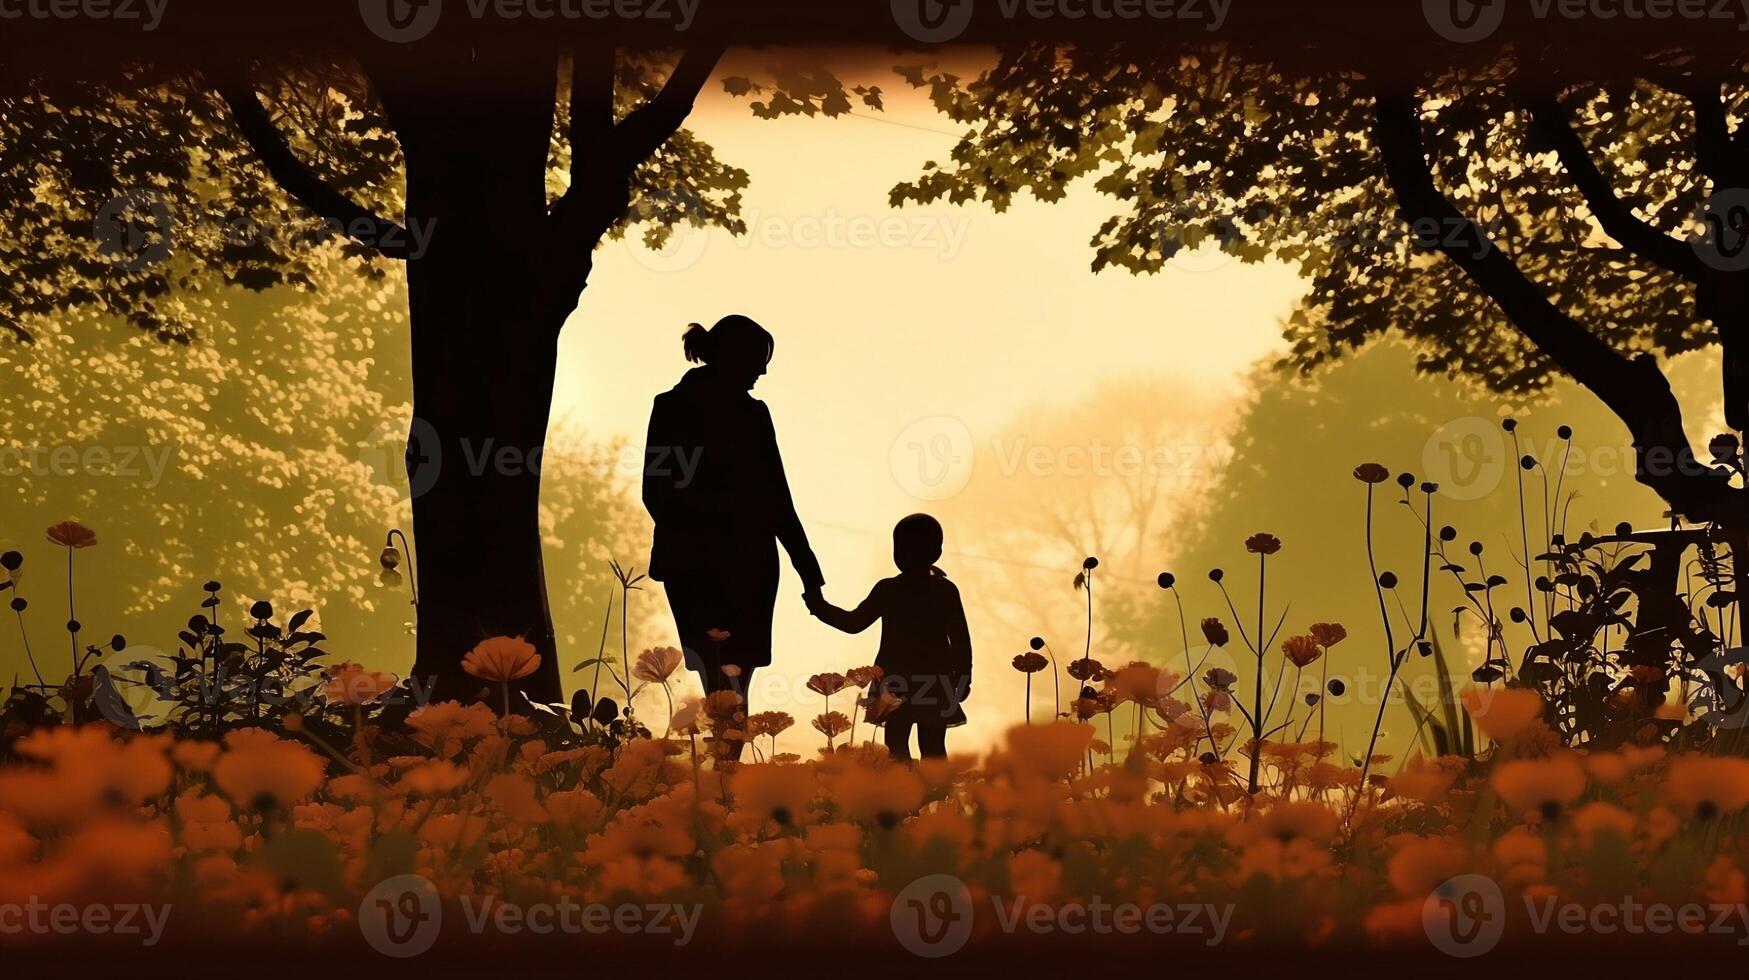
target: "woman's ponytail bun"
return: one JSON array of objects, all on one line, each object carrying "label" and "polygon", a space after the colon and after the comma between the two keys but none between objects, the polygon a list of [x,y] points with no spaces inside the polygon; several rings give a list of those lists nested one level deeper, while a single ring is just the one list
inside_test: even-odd
[{"label": "woman's ponytail bun", "polygon": [[687,361],[693,363],[704,363],[709,361],[708,352],[710,338],[709,331],[701,324],[695,322],[689,324],[682,338],[684,351]]}]

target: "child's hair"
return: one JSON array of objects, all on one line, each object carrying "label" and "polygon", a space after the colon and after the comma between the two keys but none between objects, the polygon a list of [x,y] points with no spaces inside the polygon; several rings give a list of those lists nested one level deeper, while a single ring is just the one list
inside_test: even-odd
[{"label": "child's hair", "polygon": [[710,364],[725,360],[749,363],[769,363],[775,350],[775,340],[767,330],[751,318],[737,314],[724,317],[708,330],[699,323],[691,323],[683,335],[683,348],[688,362]]},{"label": "child's hair", "polygon": [[941,524],[929,515],[919,513],[910,515],[900,520],[894,528],[894,561],[902,571],[914,571],[927,569],[937,575],[943,574],[933,565],[941,557],[944,536]]}]

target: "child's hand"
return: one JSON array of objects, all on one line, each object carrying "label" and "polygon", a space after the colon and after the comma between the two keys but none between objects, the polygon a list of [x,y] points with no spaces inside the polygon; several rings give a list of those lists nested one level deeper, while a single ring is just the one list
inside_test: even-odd
[{"label": "child's hand", "polygon": [[805,590],[803,596],[804,602],[810,614],[819,617],[827,604],[821,591],[817,589]]}]

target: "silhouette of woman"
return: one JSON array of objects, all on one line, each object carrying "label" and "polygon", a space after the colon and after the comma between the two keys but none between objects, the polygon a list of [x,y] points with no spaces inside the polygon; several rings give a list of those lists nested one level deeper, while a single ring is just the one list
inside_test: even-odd
[{"label": "silhouette of woman", "polygon": [[[793,505],[768,408],[749,394],[775,353],[773,336],[751,318],[731,314],[708,329],[692,323],[682,338],[687,361],[697,363],[672,389],[655,397],[648,430],[642,496],[655,525],[649,576],[665,585],[688,667],[697,672],[706,691],[747,691],[753,670],[771,663],[772,619],[779,578],[777,544],[781,542],[803,584],[805,599],[817,598],[824,579]],[[724,673],[724,666],[739,668],[738,676]]]}]

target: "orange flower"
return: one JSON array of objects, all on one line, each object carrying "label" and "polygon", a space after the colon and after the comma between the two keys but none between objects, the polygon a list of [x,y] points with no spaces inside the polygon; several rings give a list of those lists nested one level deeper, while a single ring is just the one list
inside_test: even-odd
[{"label": "orange flower", "polygon": [[77,521],[65,521],[47,528],[46,537],[52,543],[74,549],[81,549],[93,546],[98,542],[95,533]]},{"label": "orange flower", "polygon": [[1265,556],[1277,553],[1281,547],[1281,540],[1274,535],[1264,532],[1257,532],[1246,539],[1245,547],[1248,552]]},{"label": "orange flower", "polygon": [[409,715],[407,722],[419,742],[441,756],[453,756],[461,750],[466,740],[485,735],[494,730],[494,717],[490,708],[480,704],[464,705],[458,702],[443,701],[420,708]]},{"label": "orange flower", "polygon": [[263,729],[248,728],[230,732],[225,739],[227,751],[213,767],[213,776],[220,789],[236,804],[264,810],[301,802],[314,793],[323,784],[326,768],[323,760],[299,744],[279,738]]},{"label": "orange flower", "polygon": [[1340,816],[1326,805],[1310,801],[1279,802],[1254,821],[1255,831],[1260,836],[1276,839],[1285,844],[1296,839],[1304,839],[1320,842],[1328,841],[1336,832],[1340,824]]},{"label": "orange flower", "polygon": [[1206,640],[1215,647],[1223,647],[1230,641],[1230,634],[1218,618],[1209,616],[1201,621],[1200,628]]},{"label": "orange flower", "polygon": [[764,711],[749,716],[747,720],[747,728],[749,736],[775,736],[792,727],[795,719],[786,712],[776,711]]},{"label": "orange flower", "polygon": [[175,742],[171,752],[171,757],[177,765],[191,772],[209,772],[220,755],[221,747],[217,742],[189,740]]},{"label": "orange flower", "polygon": [[850,719],[841,712],[833,711],[816,716],[812,722],[813,727],[818,731],[827,736],[829,740],[841,735],[850,729],[851,725]]},{"label": "orange flower", "polygon": [[892,765],[878,769],[856,766],[843,773],[832,782],[832,798],[844,814],[854,820],[875,822],[885,829],[896,827],[900,818],[915,811],[923,802],[924,788],[915,771],[907,766]]},{"label": "orange flower", "polygon": [[1682,805],[1694,816],[1704,820],[1724,812],[1735,811],[1749,804],[1749,759],[1726,757],[1680,756],[1669,765],[1666,788],[1671,798]]},{"label": "orange flower", "polygon": [[848,685],[860,688],[865,687],[877,681],[881,680],[884,675],[882,668],[875,666],[866,666],[852,669],[846,672]]},{"label": "orange flower", "polygon": [[1348,637],[1345,628],[1341,625],[1336,623],[1320,622],[1312,625],[1309,629],[1310,634],[1320,645],[1326,648],[1333,647]]},{"label": "orange flower", "polygon": [[518,637],[496,636],[482,641],[464,656],[461,667],[468,673],[485,681],[502,684],[529,676],[541,665],[541,658],[533,645]]},{"label": "orange flower", "polygon": [[646,650],[639,655],[632,669],[633,677],[651,683],[660,684],[666,682],[682,662],[682,654],[677,648],[663,646]]},{"label": "orange flower", "polygon": [[810,805],[818,792],[818,785],[813,771],[805,767],[764,763],[738,766],[730,775],[729,788],[735,798],[735,814],[750,822],[750,829],[760,829],[767,820],[783,827],[795,826],[808,822]]},{"label": "orange flower", "polygon": [[1162,681],[1162,670],[1156,666],[1138,661],[1107,673],[1105,687],[1099,692],[1118,704],[1132,702],[1145,706],[1154,706],[1161,689],[1171,689],[1177,678],[1168,674]]},{"label": "orange flower", "polygon": [[1389,477],[1389,471],[1383,465],[1375,463],[1365,463],[1356,467],[1353,472],[1354,477],[1364,483],[1371,484],[1383,484]]},{"label": "orange flower", "polygon": [[1496,766],[1490,784],[1515,815],[1536,813],[1545,819],[1554,819],[1562,808],[1574,801],[1585,791],[1586,777],[1584,765],[1572,754],[1561,754],[1546,759],[1509,761]]},{"label": "orange flower", "polygon": [[843,674],[829,672],[814,675],[809,678],[806,685],[808,689],[825,697],[829,697],[844,689],[848,681]]},{"label": "orange flower", "polygon": [[1066,668],[1066,673],[1073,679],[1085,682],[1097,682],[1105,678],[1108,672],[1104,665],[1098,660],[1088,657],[1083,657],[1070,662]]},{"label": "orange flower", "polygon": [[95,815],[105,808],[136,808],[165,792],[171,785],[175,770],[165,756],[165,740],[140,736],[123,741],[114,740],[102,726],[63,726],[29,733],[12,744],[17,756],[45,764],[30,766],[9,765],[0,770],[0,810],[20,817],[32,825],[63,827]]},{"label": "orange flower", "polygon": [[1600,836],[1614,835],[1623,843],[1631,842],[1636,824],[1633,814],[1611,803],[1595,801],[1577,808],[1572,815],[1572,824],[1580,839],[1582,846],[1592,847]]},{"label": "orange flower", "polygon": [[332,676],[325,686],[326,695],[330,702],[349,705],[363,705],[374,701],[396,685],[398,679],[392,674],[366,671],[361,665],[346,663],[335,668]]},{"label": "orange flower", "polygon": [[1065,722],[1054,722],[1050,724],[1014,726],[1007,732],[1005,757],[1010,765],[1024,772],[1050,779],[1058,779],[1074,773],[1080,766],[1088,744],[1094,733],[1090,725]]},{"label": "orange flower", "polygon": [[1464,844],[1449,838],[1413,838],[1402,844],[1387,862],[1387,878],[1400,894],[1410,897],[1427,895],[1440,884],[1448,879],[1464,872],[1468,866],[1468,852]]},{"label": "orange flower", "polygon": [[868,698],[859,700],[858,704],[863,707],[865,720],[874,725],[881,725],[896,710],[903,704],[902,699],[889,691],[881,690]]},{"label": "orange flower", "polygon": [[1063,868],[1059,862],[1039,850],[1028,849],[1009,856],[1009,869],[1010,889],[1017,898],[1029,904],[1040,904],[1049,902],[1057,896],[1063,875]]},{"label": "orange flower", "polygon": [[1539,882],[1545,877],[1547,860],[1547,845],[1542,835],[1520,828],[1509,831],[1494,842],[1491,851],[1498,865],[1502,881],[1522,887]]},{"label": "orange flower", "polygon": [[1015,656],[1012,661],[1012,666],[1018,671],[1028,674],[1039,672],[1046,668],[1049,662],[1045,657],[1035,652],[1027,651]]},{"label": "orange flower", "polygon": [[1282,642],[1281,649],[1287,660],[1298,668],[1304,668],[1322,657],[1323,650],[1318,640],[1312,635],[1291,636]]},{"label": "orange flower", "polygon": [[447,760],[431,760],[421,762],[408,769],[398,783],[398,787],[413,795],[424,797],[442,796],[452,792],[466,783],[469,777],[468,771]]},{"label": "orange flower", "polygon": [[1541,696],[1532,690],[1511,688],[1492,688],[1476,685],[1465,688],[1461,696],[1465,708],[1480,729],[1496,742],[1509,743],[1521,735],[1542,716],[1545,706]]}]

